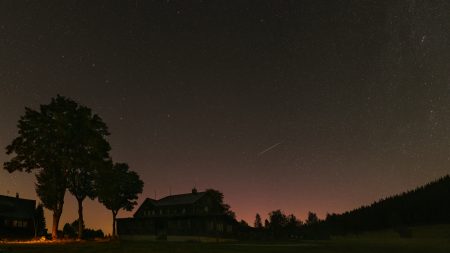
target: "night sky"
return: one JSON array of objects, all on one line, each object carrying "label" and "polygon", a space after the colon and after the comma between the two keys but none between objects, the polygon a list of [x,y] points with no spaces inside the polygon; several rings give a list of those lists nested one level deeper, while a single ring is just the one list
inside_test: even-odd
[{"label": "night sky", "polygon": [[[316,211],[321,219],[329,212],[342,212],[415,187],[450,173],[450,1],[391,1],[157,1],[0,1],[0,147],[5,148],[17,134],[16,125],[26,106],[34,108],[60,93],[92,108],[110,127],[111,155],[116,162],[127,162],[146,182],[139,203],[145,199],[188,192],[195,186],[200,190],[214,188],[222,191],[238,218],[252,223],[258,211],[265,219],[269,211],[280,209],[304,219],[308,211]],[[35,199],[34,174],[0,171],[0,194],[13,196],[18,191],[21,197]],[[85,201],[86,226],[110,231],[111,213],[95,201]],[[77,218],[75,200],[68,192],[60,226]],[[4,149],[0,154],[0,164],[9,159]],[[51,224],[50,214],[47,210],[47,224]],[[121,218],[133,214],[122,212]]]}]

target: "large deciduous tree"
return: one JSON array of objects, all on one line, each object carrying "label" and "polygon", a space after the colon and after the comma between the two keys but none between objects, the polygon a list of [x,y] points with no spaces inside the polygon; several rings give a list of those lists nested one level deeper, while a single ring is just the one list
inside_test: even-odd
[{"label": "large deciduous tree", "polygon": [[58,95],[47,105],[41,105],[38,111],[26,107],[25,115],[20,118],[18,125],[18,135],[7,148],[7,154],[16,154],[13,158],[4,164],[5,169],[10,172],[17,171],[23,171],[30,172],[36,169],[40,169],[37,175],[36,191],[45,207],[53,212],[52,238],[56,239],[59,221],[63,208],[65,192],[67,188],[77,198],[80,208],[79,214],[82,220],[82,202],[86,196],[93,198],[95,195],[92,190],[92,176],[95,166],[108,159],[110,146],[105,138],[109,134],[105,125],[98,115],[93,114],[89,108],[82,106],[70,99]]},{"label": "large deciduous tree", "polygon": [[83,236],[83,227],[84,223],[83,214],[83,201],[88,197],[93,200],[96,196],[95,179],[98,170],[107,165],[109,160],[109,154],[110,146],[105,137],[109,134],[105,123],[97,115],[93,115],[90,109],[85,107],[80,107],[77,113],[74,117],[73,123],[74,129],[77,129],[78,135],[76,135],[78,146],[75,150],[75,158],[68,172],[68,191],[76,198],[78,205],[78,231],[77,235],[80,240]]},{"label": "large deciduous tree", "polygon": [[99,202],[112,212],[113,222],[112,235],[116,237],[116,219],[118,212],[122,209],[127,211],[131,211],[137,203],[138,194],[142,193],[144,183],[139,177],[137,173],[129,170],[128,164],[124,163],[118,163],[112,164],[111,162],[109,166],[99,171],[98,177],[96,180],[97,185],[96,186]]}]

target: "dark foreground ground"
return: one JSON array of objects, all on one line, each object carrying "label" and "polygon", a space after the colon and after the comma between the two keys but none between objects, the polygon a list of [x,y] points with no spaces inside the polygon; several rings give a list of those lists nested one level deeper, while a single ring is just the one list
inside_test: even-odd
[{"label": "dark foreground ground", "polygon": [[306,252],[317,253],[340,252],[350,253],[355,252],[360,252],[369,253],[373,252],[382,253],[422,252],[431,253],[450,253],[450,226],[439,226],[416,228],[413,231],[413,238],[407,239],[400,238],[394,233],[390,231],[386,231],[356,236],[341,237],[326,241],[306,241],[294,243],[264,243],[258,242],[252,243],[248,242],[242,243],[200,243],[188,242],[184,243],[176,242],[138,242],[124,241],[102,242],[58,243],[39,243],[35,244],[27,243],[0,243],[0,252],[10,253],[14,252],[45,253],[50,252],[61,253],[84,252],[88,253],[93,252],[99,253],[103,252],[120,253],[124,252],[141,253],[175,253],[179,252],[188,253],[249,253],[256,252],[267,253],[271,252],[275,253]]}]

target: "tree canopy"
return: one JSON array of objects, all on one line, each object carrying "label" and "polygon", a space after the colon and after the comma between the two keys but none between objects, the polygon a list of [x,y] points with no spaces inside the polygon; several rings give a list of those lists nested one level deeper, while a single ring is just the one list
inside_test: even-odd
[{"label": "tree canopy", "polygon": [[82,106],[70,99],[59,95],[48,104],[40,106],[39,110],[25,108],[25,115],[21,116],[18,123],[18,136],[6,148],[7,154],[14,155],[10,161],[5,162],[4,168],[10,172],[17,171],[31,172],[32,170],[41,169],[37,175],[36,191],[45,207],[53,211],[53,219],[52,236],[56,239],[58,225],[64,202],[65,192],[67,188],[80,202],[87,196],[92,198],[96,195],[92,188],[93,173],[92,169],[100,163],[108,159],[110,147],[105,138],[109,133],[106,126],[98,115],[92,113],[88,107]]}]

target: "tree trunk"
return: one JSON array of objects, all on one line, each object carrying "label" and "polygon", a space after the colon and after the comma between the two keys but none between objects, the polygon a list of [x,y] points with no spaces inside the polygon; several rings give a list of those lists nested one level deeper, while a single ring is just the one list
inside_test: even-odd
[{"label": "tree trunk", "polygon": [[61,215],[62,212],[58,211],[54,211],[53,214],[52,234],[52,240],[54,240],[58,239],[58,227]]},{"label": "tree trunk", "polygon": [[82,206],[83,199],[77,199],[78,205],[78,216],[79,214],[78,223],[78,239],[80,239],[81,240],[83,236],[84,221],[83,218],[83,204]]},{"label": "tree trunk", "polygon": [[116,220],[117,212],[113,211],[112,210],[113,218],[113,222],[112,237],[115,238],[116,238]]}]

